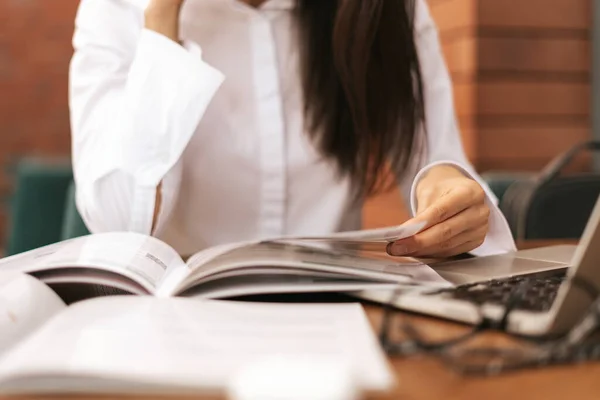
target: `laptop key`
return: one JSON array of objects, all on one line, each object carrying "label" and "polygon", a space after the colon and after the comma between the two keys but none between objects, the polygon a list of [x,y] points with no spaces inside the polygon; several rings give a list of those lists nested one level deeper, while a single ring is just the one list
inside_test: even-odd
[{"label": "laptop key", "polygon": [[566,277],[566,270],[562,270],[550,275],[546,272],[541,274],[535,274],[498,279],[485,282],[473,283],[436,291],[428,294],[442,294],[455,299],[467,301],[481,305],[485,303],[503,305],[507,304],[516,289],[522,285],[526,285],[524,293],[514,308],[530,311],[544,312],[550,309],[556,297],[559,287]]}]

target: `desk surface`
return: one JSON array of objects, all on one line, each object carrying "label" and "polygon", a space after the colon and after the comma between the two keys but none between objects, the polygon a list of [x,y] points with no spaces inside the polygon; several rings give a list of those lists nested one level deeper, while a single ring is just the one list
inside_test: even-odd
[{"label": "desk surface", "polygon": [[[394,358],[389,361],[398,379],[398,385],[391,393],[367,397],[372,400],[395,400],[399,399],[422,400],[486,400],[518,398],[523,399],[542,399],[546,400],[561,399],[594,400],[600,398],[600,363],[591,363],[567,367],[555,367],[504,375],[496,377],[477,378],[463,377],[448,369],[433,358],[425,357],[414,357],[406,359]],[[436,335],[442,335],[466,328],[461,325],[425,317],[406,316],[421,327]],[[382,315],[381,307],[373,305],[365,305],[368,316],[377,332]],[[518,245],[521,249],[563,243],[565,241],[545,241]],[[499,340],[499,334],[486,334],[482,341],[490,343]],[[69,397],[75,400],[99,399],[98,397]],[[19,400],[33,400],[34,398],[19,397]],[[218,399],[201,397],[207,400]],[[164,400],[164,396],[155,400]]]},{"label": "desk surface", "polygon": [[[369,397],[374,400],[413,399],[432,400],[436,399],[453,400],[478,400],[509,399],[515,396],[520,399],[600,399],[600,363],[575,366],[550,368],[504,375],[496,377],[463,377],[442,365],[433,358],[426,357],[405,359],[395,358],[391,362],[399,382],[398,387],[391,393],[385,395]],[[417,324],[435,334],[442,335],[465,328],[457,324],[421,317],[408,316]],[[377,327],[382,313],[376,306],[366,306],[367,311],[372,323]],[[482,341],[491,343],[500,339],[498,334],[487,334]]]}]

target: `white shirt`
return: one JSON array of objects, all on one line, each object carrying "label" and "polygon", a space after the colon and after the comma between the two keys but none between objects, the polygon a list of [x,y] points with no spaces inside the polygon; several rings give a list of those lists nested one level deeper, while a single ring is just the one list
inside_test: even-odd
[{"label": "white shirt", "polygon": [[[73,161],[79,211],[92,232],[127,230],[156,235],[186,255],[210,246],[237,241],[287,235],[325,234],[343,230],[361,229],[361,205],[352,206],[349,179],[338,179],[333,164],[322,159],[304,129],[301,83],[298,67],[298,49],[294,40],[292,8],[295,0],[269,0],[257,10],[235,0],[186,0],[181,15],[182,46],[144,27],[143,12],[148,0],[82,0],[77,17],[70,77],[70,97]],[[492,212],[489,233],[484,244],[472,253],[480,255],[515,250],[508,224],[495,205],[498,201],[465,158],[455,117],[451,83],[440,50],[437,31],[424,0],[417,1],[416,36],[425,89],[428,141],[427,161],[417,167],[422,173],[436,163],[453,163],[486,188]],[[414,187],[419,175],[400,181],[401,190],[415,211]],[[155,230],[151,233],[156,189],[162,180],[162,204]]]}]

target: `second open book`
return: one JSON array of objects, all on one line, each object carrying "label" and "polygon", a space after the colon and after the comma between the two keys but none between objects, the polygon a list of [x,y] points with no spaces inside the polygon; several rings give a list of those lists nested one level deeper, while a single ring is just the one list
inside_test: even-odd
[{"label": "second open book", "polygon": [[[444,285],[444,280],[427,266],[415,260],[385,257],[385,243],[413,235],[423,226],[405,225],[389,228],[340,233],[325,237],[299,237],[231,244],[206,249],[194,255],[185,262],[173,248],[156,238],[133,233],[110,233],[90,235],[58,243],[0,260],[0,271],[17,271],[32,274],[49,285],[86,284],[101,285],[140,295],[154,295],[159,297],[188,296],[216,299],[258,294],[305,292],[349,292],[380,288],[384,289],[404,285]],[[364,251],[375,248],[379,251]]]}]

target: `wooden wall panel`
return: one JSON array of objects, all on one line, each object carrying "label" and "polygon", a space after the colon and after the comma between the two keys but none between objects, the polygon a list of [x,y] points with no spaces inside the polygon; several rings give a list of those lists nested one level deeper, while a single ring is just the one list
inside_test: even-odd
[{"label": "wooden wall panel", "polygon": [[[477,167],[481,170],[538,170],[555,156],[574,144],[590,138],[590,64],[591,56],[589,36],[591,0],[480,0],[478,11],[477,50],[477,80],[473,84],[477,86]],[[589,168],[589,157],[578,160],[574,165],[573,170],[584,170]]]},{"label": "wooden wall panel", "polygon": [[[457,93],[465,92],[468,96],[469,91],[476,91],[476,115],[504,115],[508,116],[515,115],[525,116],[532,115],[551,116],[589,116],[590,100],[589,85],[585,83],[571,83],[558,81],[542,82],[537,81],[506,78],[493,79],[491,82],[480,80],[476,83],[464,85],[457,85]],[[470,107],[459,110],[459,115],[466,115],[473,110],[473,105],[467,103]]]},{"label": "wooden wall panel", "polygon": [[563,149],[570,147],[574,141],[583,141],[587,138],[589,133],[587,127],[527,128],[492,128],[480,129],[479,134],[479,139],[481,146],[481,150],[477,155],[482,159],[516,159],[520,160],[531,159],[538,161],[547,159],[548,154],[556,154],[561,153]]},{"label": "wooden wall panel", "polygon": [[[524,37],[479,37],[478,42],[478,52],[479,58],[478,67],[480,71],[499,71],[525,73],[529,72],[538,73],[559,73],[576,80],[587,81],[590,70],[590,48],[588,40],[580,38]],[[531,78],[536,79],[533,75]]]},{"label": "wooden wall panel", "polygon": [[478,27],[487,27],[532,28],[531,34],[541,33],[541,29],[559,30],[563,29],[586,30],[591,24],[591,0],[479,0],[478,15]]},{"label": "wooden wall panel", "polygon": [[[589,97],[589,85],[548,82],[534,82],[515,80],[508,78],[500,78],[489,81],[481,80],[468,83],[457,83],[454,87],[455,98],[457,113],[461,121],[465,121],[468,117],[472,117],[477,121],[486,119],[488,123],[505,125],[510,124],[519,127],[526,120],[534,119],[543,122],[546,118],[550,127],[559,116],[568,119],[579,119],[588,117]],[[479,129],[475,129],[474,135],[480,135]]]},{"label": "wooden wall panel", "polygon": [[488,37],[463,34],[442,41],[442,45],[445,59],[451,73],[461,79],[465,74],[470,76],[476,72],[494,71],[524,73],[541,73],[544,79],[544,73],[559,73],[572,80],[585,81],[589,80],[591,52],[588,40],[577,37],[558,38],[502,37]]}]

